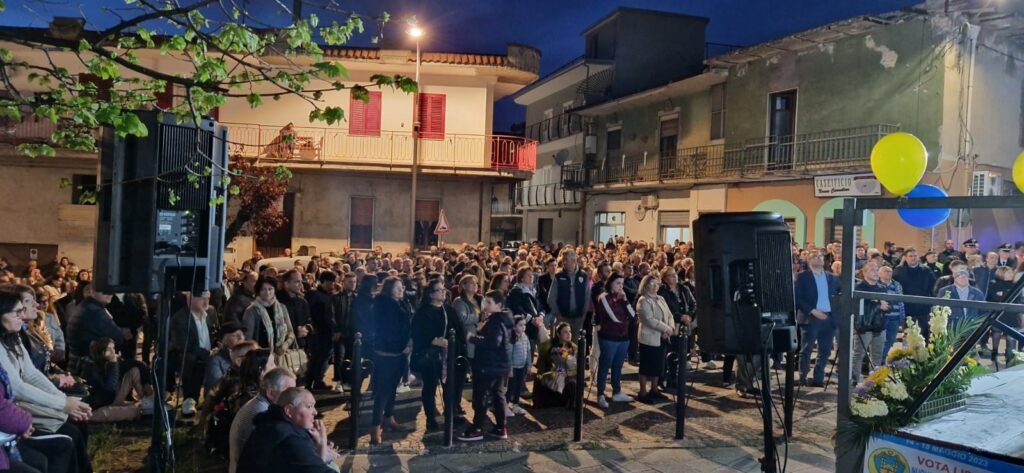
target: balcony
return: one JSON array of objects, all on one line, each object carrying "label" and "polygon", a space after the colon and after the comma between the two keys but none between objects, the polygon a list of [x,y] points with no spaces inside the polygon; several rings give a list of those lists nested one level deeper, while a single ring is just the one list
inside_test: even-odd
[{"label": "balcony", "polygon": [[[372,135],[353,135],[344,130],[332,128],[294,127],[292,144],[282,139],[282,127],[239,123],[223,123],[229,128],[229,150],[232,154],[286,162],[373,168],[412,168],[414,133],[403,131],[385,131]],[[418,165],[424,169],[447,170],[533,172],[536,167],[536,141],[515,136],[455,134],[448,133],[441,139],[419,138]]]},{"label": "balcony", "polygon": [[[54,131],[58,130],[59,126],[46,119],[42,119],[33,115],[28,111],[23,111],[21,122],[14,121],[10,119],[0,119],[0,143],[12,145],[29,144],[40,144],[49,143],[52,135]],[[99,137],[98,130],[92,134],[97,140]]]},{"label": "balcony", "polygon": [[583,131],[583,117],[573,113],[564,113],[559,115],[528,126],[525,134],[527,138],[535,140],[541,144],[567,137],[574,135]]},{"label": "balcony", "polygon": [[562,185],[569,189],[583,189],[599,185],[644,185],[664,182],[698,184],[739,182],[756,179],[787,179],[825,173],[862,170],[868,168],[872,147],[885,135],[898,131],[900,126],[879,124],[867,126],[788,136],[765,137],[746,141],[739,145],[713,145],[679,149],[671,152],[640,157],[623,156],[609,159],[596,169],[583,169],[580,165],[562,167]]}]

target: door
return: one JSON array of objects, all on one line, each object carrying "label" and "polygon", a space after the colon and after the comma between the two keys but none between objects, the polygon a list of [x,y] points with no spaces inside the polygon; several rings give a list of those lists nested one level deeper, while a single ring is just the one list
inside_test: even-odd
[{"label": "door", "polygon": [[553,218],[539,218],[537,223],[538,229],[537,238],[540,243],[551,243],[553,238]]},{"label": "door", "polygon": [[769,112],[770,118],[767,157],[767,170],[778,170],[791,169],[793,160],[793,137],[796,127],[796,118],[797,90],[788,91],[771,94],[769,98]]},{"label": "door", "polygon": [[439,218],[439,200],[416,200],[415,217],[416,224],[415,233],[416,249],[425,249],[438,244],[438,235],[434,234]]},{"label": "door", "polygon": [[677,156],[677,152],[679,125],[679,118],[670,118],[668,119],[663,119],[660,124],[659,153],[659,177],[667,179],[671,179],[677,177],[677,172],[680,168]]},{"label": "door", "polygon": [[284,248],[290,248],[292,243],[295,197],[295,193],[287,193],[283,197],[277,204],[284,214],[285,221],[280,227],[272,232],[262,235],[256,235],[257,249],[267,258],[281,256],[284,252]]}]

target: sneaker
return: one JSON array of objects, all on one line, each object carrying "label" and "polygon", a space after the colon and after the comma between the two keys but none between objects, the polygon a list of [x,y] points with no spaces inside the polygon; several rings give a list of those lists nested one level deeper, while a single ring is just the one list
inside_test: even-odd
[{"label": "sneaker", "polygon": [[597,405],[598,403],[599,408],[604,409],[608,409],[609,405],[604,395],[602,395],[598,397]]},{"label": "sneaker", "polygon": [[196,401],[191,398],[187,398],[183,403],[182,409],[182,413],[183,417],[190,417],[195,415]]},{"label": "sneaker", "polygon": [[499,439],[503,440],[508,438],[507,428],[500,428],[500,429],[496,427],[487,433],[487,436],[495,439]]},{"label": "sneaker", "polygon": [[480,429],[471,427],[466,431],[462,434],[457,437],[460,441],[472,442],[475,441],[479,441],[483,439],[483,434]]},{"label": "sneaker", "polygon": [[518,415],[525,415],[526,413],[525,409],[523,409],[520,405],[516,404],[512,404],[512,411]]},{"label": "sneaker", "polygon": [[706,370],[714,370],[718,368],[716,363],[712,360],[708,361],[702,365],[702,368]]},{"label": "sneaker", "polygon": [[621,392],[614,394],[613,398],[612,396],[612,401],[617,402],[633,402],[634,398]]},{"label": "sneaker", "polygon": [[406,393],[411,391],[411,388],[407,385],[404,384],[399,386],[396,390],[396,394]]},{"label": "sneaker", "polygon": [[342,382],[341,383],[340,381],[336,383],[332,389],[332,392],[340,394],[344,394],[345,392],[344,386]]},{"label": "sneaker", "polygon": [[153,396],[144,396],[141,402],[141,414],[145,416],[152,415],[154,411],[155,401]]},{"label": "sneaker", "polygon": [[515,412],[508,406],[506,406],[505,409],[505,413],[506,417],[513,417],[515,416]]}]

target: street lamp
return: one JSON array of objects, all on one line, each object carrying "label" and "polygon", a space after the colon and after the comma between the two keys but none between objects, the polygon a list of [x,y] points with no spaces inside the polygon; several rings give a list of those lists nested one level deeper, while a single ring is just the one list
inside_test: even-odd
[{"label": "street lamp", "polygon": [[[410,224],[410,250],[415,254],[416,239],[415,241],[416,221],[417,185],[419,141],[420,124],[421,126],[419,103],[420,94],[418,90],[414,96],[414,110],[412,150],[411,187]],[[407,30],[407,34],[415,40],[416,50],[415,75],[414,79],[418,87],[420,86],[420,67],[421,61],[420,40],[424,33],[422,29],[414,25]]]}]

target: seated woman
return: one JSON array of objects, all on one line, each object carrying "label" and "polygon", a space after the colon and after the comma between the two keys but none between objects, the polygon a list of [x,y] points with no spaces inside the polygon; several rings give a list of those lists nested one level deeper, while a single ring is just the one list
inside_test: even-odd
[{"label": "seated woman", "polygon": [[8,286],[0,288],[0,366],[7,372],[10,389],[13,393],[13,400],[23,409],[31,413],[35,435],[61,434],[71,438],[73,445],[73,471],[91,472],[91,462],[88,456],[85,437],[81,431],[67,419],[82,422],[89,420],[92,413],[90,406],[77,397],[67,396],[55,387],[42,373],[38,371],[28,358],[27,351],[20,339],[22,324],[21,315],[27,308],[21,303],[21,298],[15,289]]},{"label": "seated woman", "polygon": [[238,343],[232,351],[233,356],[239,349],[246,351],[239,368],[230,370],[206,404],[210,409],[203,414],[207,423],[205,444],[208,448],[219,455],[226,456],[229,452],[230,426],[238,410],[248,401],[259,394],[259,385],[263,375],[276,367],[272,353],[269,349],[257,349],[254,341]]},{"label": "seated woman", "polygon": [[14,289],[26,309],[20,315],[24,326],[19,335],[23,344],[32,363],[38,370],[49,378],[53,384],[67,394],[83,396],[87,393],[85,386],[80,384],[75,378],[66,373],[53,363],[55,347],[53,338],[46,318],[51,317],[43,311],[39,310],[35,289],[25,285],[15,285]]},{"label": "seated woman", "polygon": [[[93,341],[90,345],[90,360],[83,364],[83,375],[89,386],[90,392],[86,400],[94,410],[91,422],[116,422],[136,419],[145,414],[151,414],[154,407],[153,387],[149,384],[146,366],[136,360],[121,360],[112,338],[102,337]],[[130,399],[133,393],[135,400]]]},{"label": "seated woman", "polygon": [[556,325],[554,338],[541,341],[538,351],[538,358],[536,363],[537,375],[534,381],[533,397],[533,404],[535,408],[555,407],[560,406],[568,408],[573,408],[575,398],[573,394],[576,390],[577,346],[572,340],[572,331],[569,324],[563,322]]}]

